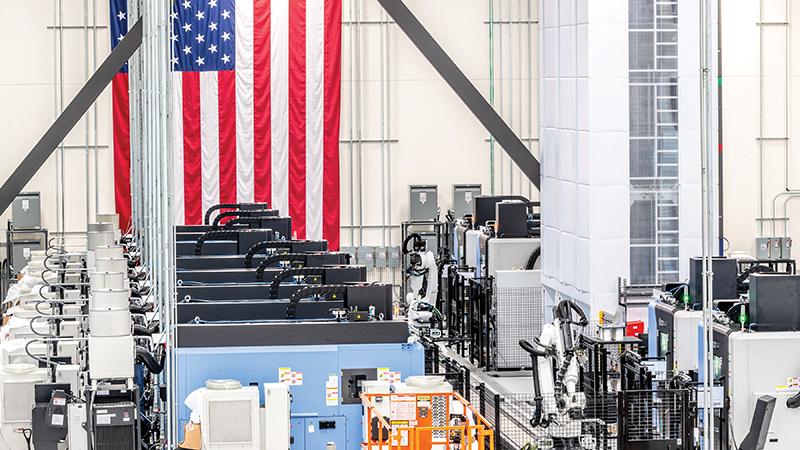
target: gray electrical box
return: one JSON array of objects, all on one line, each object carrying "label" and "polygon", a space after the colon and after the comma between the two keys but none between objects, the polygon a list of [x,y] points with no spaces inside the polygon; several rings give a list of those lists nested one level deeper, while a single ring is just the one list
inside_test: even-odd
[{"label": "gray electrical box", "polygon": [[15,274],[29,263],[31,255],[31,251],[42,250],[42,243],[38,240],[14,240],[12,247],[12,251],[10,263]]},{"label": "gray electrical box", "polygon": [[410,201],[410,221],[433,221],[438,219],[439,212],[438,197],[438,187],[435,185],[409,185]]},{"label": "gray electrical box", "polygon": [[480,184],[455,184],[453,187],[453,196],[452,209],[456,218],[461,218],[468,214],[472,214],[474,207],[474,199],[482,194],[482,188]]},{"label": "gray electrical box", "polygon": [[41,227],[40,193],[36,192],[30,192],[28,193],[20,193],[14,200],[12,204],[12,222],[14,229],[40,229]]}]

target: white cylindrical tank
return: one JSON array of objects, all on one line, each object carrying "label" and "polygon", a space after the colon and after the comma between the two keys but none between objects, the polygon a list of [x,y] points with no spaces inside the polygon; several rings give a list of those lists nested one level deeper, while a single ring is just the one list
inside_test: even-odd
[{"label": "white cylindrical tank", "polygon": [[128,280],[127,273],[119,272],[95,272],[91,274],[90,283],[90,287],[92,292],[105,289],[128,289]]}]

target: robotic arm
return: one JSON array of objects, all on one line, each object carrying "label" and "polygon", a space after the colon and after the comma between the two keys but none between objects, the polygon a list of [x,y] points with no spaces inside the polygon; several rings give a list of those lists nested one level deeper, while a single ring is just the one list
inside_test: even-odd
[{"label": "robotic arm", "polygon": [[585,396],[576,390],[580,379],[576,352],[579,350],[576,340],[577,327],[585,327],[588,323],[585,314],[575,303],[569,300],[562,300],[555,309],[555,318],[553,322],[544,326],[540,337],[532,344],[526,341],[520,341],[520,346],[531,355],[533,372],[535,410],[530,422],[533,427],[547,428],[552,437],[559,440],[563,446],[557,448],[580,448],[576,442],[580,435],[580,423],[582,411],[585,406]]},{"label": "robotic arm", "polygon": [[[406,302],[408,306],[408,315],[409,325],[414,329],[430,328],[430,324],[434,318],[435,307],[439,284],[437,260],[432,251],[426,250],[425,240],[417,233],[413,233],[406,238],[403,244],[403,253],[409,256],[409,266],[406,270],[408,291],[406,295]],[[413,247],[409,249],[409,243],[413,242]]]}]

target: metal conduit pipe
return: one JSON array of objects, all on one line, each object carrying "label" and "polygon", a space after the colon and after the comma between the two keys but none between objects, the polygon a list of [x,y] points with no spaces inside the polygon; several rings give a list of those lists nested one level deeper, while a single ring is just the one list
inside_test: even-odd
[{"label": "metal conduit pipe", "polygon": [[[494,85],[495,81],[494,76],[494,0],[488,0],[489,44],[489,101],[492,106],[494,106]],[[494,153],[495,143],[494,137],[490,133],[489,143],[490,157],[490,191],[491,195],[495,195],[495,151]]]}]

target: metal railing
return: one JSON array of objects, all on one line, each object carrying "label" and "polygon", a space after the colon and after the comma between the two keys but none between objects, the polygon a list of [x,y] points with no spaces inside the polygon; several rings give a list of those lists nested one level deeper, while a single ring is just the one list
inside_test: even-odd
[{"label": "metal railing", "polygon": [[397,450],[428,450],[435,449],[454,450],[463,449],[494,450],[495,446],[494,430],[489,421],[458,393],[406,393],[384,394],[361,394],[362,402],[365,408],[365,421],[368,431],[361,449]]}]

